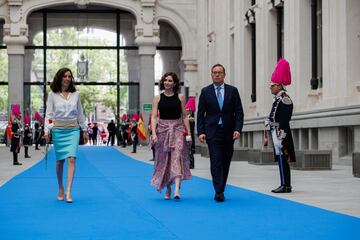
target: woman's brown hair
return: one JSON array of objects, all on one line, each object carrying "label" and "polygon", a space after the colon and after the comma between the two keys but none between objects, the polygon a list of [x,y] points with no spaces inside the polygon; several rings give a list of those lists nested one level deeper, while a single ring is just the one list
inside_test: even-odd
[{"label": "woman's brown hair", "polygon": [[61,92],[61,85],[62,79],[66,72],[70,72],[71,76],[71,82],[67,90],[69,92],[76,92],[76,89],[74,84],[74,80],[72,72],[69,68],[62,68],[58,70],[54,77],[53,81],[50,86],[51,90],[55,93]]},{"label": "woman's brown hair", "polygon": [[180,82],[177,76],[174,72],[168,72],[164,74],[161,78],[159,82],[159,86],[160,90],[164,90],[165,89],[164,84],[165,79],[167,76],[171,76],[174,82],[173,92],[175,93],[179,93],[180,91]]}]

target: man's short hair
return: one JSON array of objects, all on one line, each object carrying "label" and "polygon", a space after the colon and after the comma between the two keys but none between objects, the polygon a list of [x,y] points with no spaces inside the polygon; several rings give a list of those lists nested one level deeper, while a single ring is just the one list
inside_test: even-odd
[{"label": "man's short hair", "polygon": [[214,65],[213,65],[211,69],[211,73],[215,67],[222,67],[223,68],[223,72],[225,75],[225,69],[223,65],[218,63]]}]

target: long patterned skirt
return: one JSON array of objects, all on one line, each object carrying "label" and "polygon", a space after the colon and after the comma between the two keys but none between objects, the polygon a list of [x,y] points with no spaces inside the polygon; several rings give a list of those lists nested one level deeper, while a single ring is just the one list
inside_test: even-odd
[{"label": "long patterned skirt", "polygon": [[155,151],[154,173],[151,179],[151,184],[159,191],[168,185],[173,184],[176,177],[180,177],[181,180],[191,179],[189,156],[189,152],[191,145],[186,142],[184,135],[185,129],[182,118],[174,120],[166,120],[160,119],[158,123],[157,132],[157,141],[154,145]]}]

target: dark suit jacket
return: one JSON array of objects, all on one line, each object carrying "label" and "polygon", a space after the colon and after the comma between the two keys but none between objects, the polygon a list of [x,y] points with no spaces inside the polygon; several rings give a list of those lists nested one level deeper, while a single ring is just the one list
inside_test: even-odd
[{"label": "dark suit jacket", "polygon": [[214,88],[213,83],[208,86],[203,88],[199,99],[197,119],[197,135],[205,134],[207,139],[212,139],[215,135],[215,133],[221,116],[226,139],[227,138],[232,139],[233,133],[235,131],[241,132],[243,125],[243,120],[244,116],[240,96],[237,88],[227,84],[224,84],[224,97],[223,106],[222,110],[220,110]]}]

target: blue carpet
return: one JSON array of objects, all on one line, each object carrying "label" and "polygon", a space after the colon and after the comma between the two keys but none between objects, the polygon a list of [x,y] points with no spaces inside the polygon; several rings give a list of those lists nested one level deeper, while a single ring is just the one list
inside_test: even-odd
[{"label": "blue carpet", "polygon": [[217,203],[212,200],[213,194],[211,181],[195,177],[189,181],[185,181],[182,186],[182,200],[178,202],[166,200],[149,184],[153,166],[132,159],[109,147],[80,147],[73,192],[74,204],[56,201],[57,187],[55,171],[54,152],[50,150],[47,170],[43,161],[12,179],[0,189],[0,239],[128,239],[232,239],[355,239],[359,237],[360,219],[353,217],[269,196],[229,185],[226,192],[226,203]]}]

